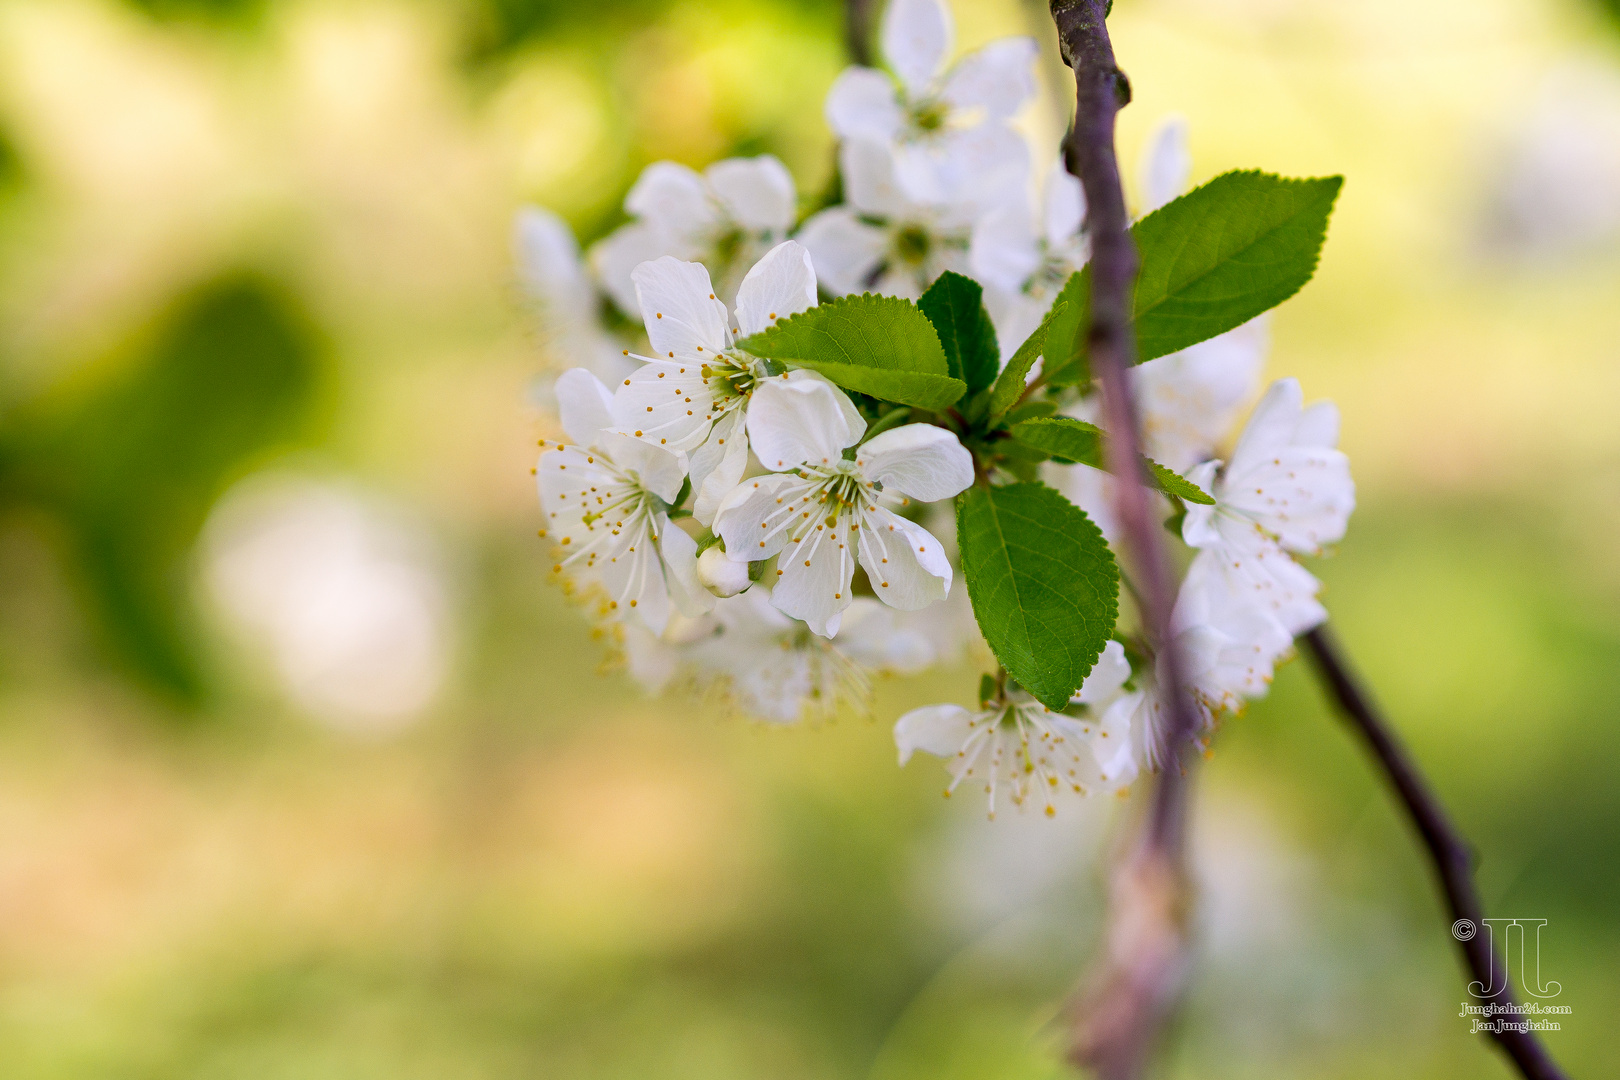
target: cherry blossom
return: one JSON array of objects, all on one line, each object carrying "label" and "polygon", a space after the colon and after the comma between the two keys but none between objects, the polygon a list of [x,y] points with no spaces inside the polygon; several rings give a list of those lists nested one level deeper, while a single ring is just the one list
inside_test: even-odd
[{"label": "cherry blossom", "polygon": [[554,543],[558,558],[553,570],[600,590],[603,613],[611,618],[638,617],[654,634],[662,631],[669,619],[671,606],[691,616],[712,608],[714,600],[697,579],[695,540],[668,520],[670,509],[685,481],[685,465],[680,455],[612,431],[609,392],[593,374],[579,367],[560,376],[556,389],[563,426],[571,442],[548,448],[541,455],[536,470],[539,495],[547,526],[541,533]]},{"label": "cherry blossom", "polygon": [[1063,793],[1080,794],[1121,789],[1139,772],[1130,729],[1144,694],[1125,689],[1132,672],[1121,643],[1111,640],[1067,709],[1056,713],[1018,689],[974,711],[954,704],[927,706],[904,714],[893,729],[903,767],[918,749],[946,759],[951,780],[945,792],[948,796],[967,780],[983,785],[992,819],[1001,795],[1021,810],[1035,795],[1044,801],[1047,816],[1056,814],[1055,798]]},{"label": "cherry blossom", "polygon": [[1018,188],[1028,174],[1028,145],[1008,122],[1034,94],[1035,41],[1026,37],[1005,38],[982,47],[947,67],[954,34],[949,9],[937,0],[890,0],[882,24],[882,50],[895,76],[867,67],[851,66],[837,78],[826,100],[827,122],[844,141],[865,140],[894,148],[897,180],[911,198],[924,203],[961,202]]},{"label": "cherry blossom", "polygon": [[878,598],[893,607],[915,611],[947,596],[954,575],[942,543],[926,529],[888,508],[909,498],[929,502],[953,497],[973,482],[972,457],[951,432],[929,424],[909,424],[881,433],[846,457],[845,448],[857,446],[866,426],[840,390],[825,382],[772,380],[758,390],[746,422],[757,457],[771,473],[742,483],[722,501],[713,523],[731,559],[750,562],[779,557],[771,598],[782,612],[805,621],[813,632],[830,638],[838,632],[840,615],[853,601],[852,578],[858,561]]},{"label": "cherry blossom", "polygon": [[633,273],[640,264],[666,256],[703,263],[715,280],[717,296],[731,304],[745,273],[769,250],[786,238],[796,219],[796,191],[791,175],[776,157],[765,156],[727,159],[709,166],[702,174],[678,163],[663,161],[647,166],[625,199],[625,211],[635,219],[592,247],[590,262],[616,303],[627,315],[638,317],[641,311]]},{"label": "cherry blossom", "polygon": [[[748,441],[744,415],[756,387],[769,377],[766,363],[733,347],[737,336],[749,336],[816,304],[816,279],[806,250],[790,240],[775,247],[750,270],[738,291],[735,331],[728,323],[727,308],[716,295],[705,267],[666,256],[637,266],[633,276],[651,347],[651,356],[632,355],[643,364],[617,386],[613,407],[618,430],[667,449],[689,454],[695,518],[708,525],[721,498],[740,480],[747,465]],[[807,370],[788,373],[788,380],[825,381]]]}]

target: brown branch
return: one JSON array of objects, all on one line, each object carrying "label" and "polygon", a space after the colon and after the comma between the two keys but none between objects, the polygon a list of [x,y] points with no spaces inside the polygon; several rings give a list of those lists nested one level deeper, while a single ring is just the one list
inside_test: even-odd
[{"label": "brown branch", "polygon": [[[1494,995],[1474,995],[1485,1003],[1498,1006],[1498,1017],[1516,1004],[1500,958],[1494,955],[1482,905],[1473,881],[1473,855],[1471,847],[1456,829],[1414,762],[1351,671],[1332,632],[1322,625],[1302,637],[1316,668],[1340,709],[1362,736],[1398,796],[1429,855],[1453,921],[1468,920],[1477,932],[1458,943],[1467,967],[1482,988],[1500,988]],[[1563,1080],[1563,1074],[1532,1031],[1503,1030],[1490,1035],[1528,1080]]]},{"label": "brown branch", "polygon": [[845,45],[851,61],[855,64],[868,67],[873,66],[871,23],[873,8],[872,0],[845,0]]},{"label": "brown branch", "polygon": [[1086,197],[1092,290],[1085,348],[1102,388],[1104,425],[1109,432],[1108,465],[1117,478],[1115,510],[1140,594],[1144,630],[1158,654],[1159,690],[1169,719],[1158,739],[1163,765],[1138,845],[1117,872],[1112,885],[1111,920],[1102,964],[1077,1006],[1069,1057],[1077,1064],[1090,1067],[1107,1080],[1124,1080],[1141,1075],[1168,1014],[1180,997],[1187,966],[1187,888],[1184,864],[1188,782],[1181,756],[1197,725],[1197,715],[1184,688],[1180,657],[1173,643],[1174,577],[1141,463],[1142,438],[1128,373],[1136,358],[1131,321],[1137,263],[1115,149],[1115,114],[1130,98],[1129,83],[1116,64],[1106,26],[1109,0],[1050,0],[1062,56],[1075,74],[1076,106],[1073,127],[1065,148],[1065,166],[1080,180]]}]

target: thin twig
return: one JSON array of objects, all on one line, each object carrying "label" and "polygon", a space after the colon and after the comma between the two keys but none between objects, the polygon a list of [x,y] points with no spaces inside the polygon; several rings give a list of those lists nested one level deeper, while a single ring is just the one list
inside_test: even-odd
[{"label": "thin twig", "polygon": [[[1440,883],[1454,926],[1463,919],[1472,924],[1473,936],[1455,935],[1466,965],[1482,989],[1498,988],[1494,995],[1474,994],[1484,1003],[1496,1006],[1496,1016],[1516,1020],[1515,1002],[1500,958],[1494,955],[1482,905],[1473,881],[1473,850],[1456,829],[1409,754],[1350,669],[1335,638],[1325,625],[1305,633],[1303,639],[1317,670],[1341,710],[1361,734],[1394,789],[1423,842]],[[1527,1080],[1563,1080],[1564,1076],[1533,1032],[1504,1029],[1490,1034]]]},{"label": "thin twig", "polygon": [[1114,878],[1110,928],[1102,967],[1078,1005],[1070,1057],[1108,1080],[1140,1076],[1168,1014],[1181,994],[1187,965],[1185,845],[1188,787],[1182,753],[1196,729],[1196,713],[1187,694],[1173,637],[1174,579],[1141,463],[1141,434],[1128,373],[1136,358],[1131,320],[1137,264],[1115,149],[1115,117],[1130,98],[1129,83],[1116,64],[1106,26],[1109,0],[1050,0],[1062,56],[1075,74],[1076,106],[1072,132],[1065,148],[1065,166],[1080,180],[1086,197],[1092,290],[1085,348],[1102,388],[1110,470],[1116,476],[1115,509],[1139,591],[1145,632],[1158,654],[1159,691],[1169,720],[1159,735],[1164,766],[1154,790],[1141,841]]},{"label": "thin twig", "polygon": [[845,0],[845,38],[846,48],[852,63],[868,67],[873,66],[872,38],[871,33],[872,0]]}]

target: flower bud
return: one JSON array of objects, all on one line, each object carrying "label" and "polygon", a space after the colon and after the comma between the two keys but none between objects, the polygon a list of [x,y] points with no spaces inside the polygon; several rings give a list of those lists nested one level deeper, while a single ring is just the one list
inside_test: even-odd
[{"label": "flower bud", "polygon": [[697,565],[699,579],[708,591],[719,597],[730,597],[747,589],[751,583],[748,563],[730,560],[719,544],[708,547],[698,558]]}]

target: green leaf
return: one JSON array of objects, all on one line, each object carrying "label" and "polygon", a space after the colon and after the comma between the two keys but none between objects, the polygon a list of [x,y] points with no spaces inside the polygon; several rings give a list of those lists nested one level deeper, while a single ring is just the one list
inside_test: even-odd
[{"label": "green leaf", "polygon": [[1237,327],[1296,294],[1314,274],[1332,208],[1343,182],[1342,177],[1287,179],[1257,171],[1227,172],[1147,216],[1132,231],[1142,262],[1133,305],[1139,358],[1143,361],[1174,352]]},{"label": "green leaf", "polygon": [[1003,423],[1010,427],[1024,420],[1051,416],[1057,411],[1057,402],[1045,399],[1026,402],[1016,406],[1008,412],[1003,419]]},{"label": "green leaf", "polygon": [[1206,505],[1215,505],[1215,499],[1180,474],[1143,455],[1142,462],[1147,466],[1151,478],[1159,490],[1188,502]]},{"label": "green leaf", "polygon": [[878,435],[890,429],[906,423],[912,417],[912,409],[908,406],[900,406],[888,411],[869,424],[860,441],[863,444]]},{"label": "green leaf", "polygon": [[898,298],[865,294],[840,298],[798,314],[739,342],[738,347],[754,355],[817,371],[842,387],[883,400],[933,410],[948,408],[966,392],[966,384],[949,373],[949,363],[934,327],[917,306]]},{"label": "green leaf", "polygon": [[1043,348],[1043,373],[1050,385],[1086,385],[1092,380],[1088,360],[1080,337],[1089,319],[1090,275],[1088,266],[1070,276],[1054,302],[1054,311],[1059,303],[1067,306],[1052,318]]},{"label": "green leaf", "polygon": [[1101,429],[1089,423],[1068,417],[1039,417],[1021,421],[1012,428],[1012,434],[1020,441],[1037,448],[1064,462],[1081,463],[1102,469],[1104,459]]},{"label": "green leaf", "polygon": [[[1105,433],[1094,425],[1069,417],[1045,417],[1021,421],[1011,431],[1017,440],[1044,451],[1058,460],[1083,464],[1100,469],[1105,467]],[[1164,492],[1190,502],[1213,506],[1215,500],[1197,486],[1177,473],[1144,456],[1142,460],[1155,487]]]},{"label": "green leaf", "polygon": [[958,533],[964,573],[976,621],[1006,672],[1049,708],[1060,711],[1083,682],[1113,631],[1117,616],[1118,570],[1101,533],[1088,517],[1059,493],[1039,483],[1020,483],[1002,487],[974,486],[958,502]]},{"label": "green leaf", "polygon": [[949,375],[965,380],[970,393],[988,386],[995,380],[999,365],[999,350],[993,324],[982,302],[982,286],[971,279],[951,271],[944,271],[920,298],[918,306],[933,325],[940,338],[949,366]]},{"label": "green leaf", "polygon": [[[1257,171],[1228,172],[1147,216],[1131,230],[1141,260],[1133,307],[1138,362],[1155,359],[1236,328],[1294,295],[1314,274],[1342,177],[1287,179]],[[1054,386],[1089,382],[1081,335],[1089,317],[1090,267],[1069,278],[1059,298],[1070,303],[1070,313],[1052,326],[1045,370]]]},{"label": "green leaf", "polygon": [[1041,323],[1015,352],[994,383],[988,402],[988,415],[992,425],[1015,404],[1024,393],[1028,375],[1036,360],[1040,357],[1051,326],[1068,308],[1061,300],[1050,310]]}]

